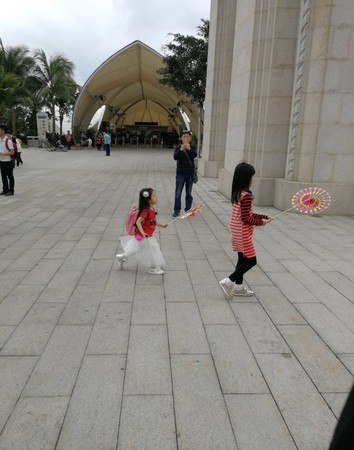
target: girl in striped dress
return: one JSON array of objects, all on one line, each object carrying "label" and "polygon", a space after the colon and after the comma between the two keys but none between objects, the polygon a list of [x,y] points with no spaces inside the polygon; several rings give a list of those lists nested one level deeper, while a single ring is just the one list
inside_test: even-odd
[{"label": "girl in striped dress", "polygon": [[243,275],[257,263],[255,248],[253,242],[253,228],[256,226],[262,226],[268,223],[272,220],[269,216],[261,214],[256,214],[252,212],[252,204],[253,196],[250,188],[254,180],[255,170],[253,166],[247,163],[241,163],[236,166],[234,173],[231,193],[232,211],[230,226],[232,249],[238,253],[238,261],[234,272],[229,277],[222,280],[219,283],[227,299],[239,296],[252,296],[253,292],[247,289],[243,284]]}]

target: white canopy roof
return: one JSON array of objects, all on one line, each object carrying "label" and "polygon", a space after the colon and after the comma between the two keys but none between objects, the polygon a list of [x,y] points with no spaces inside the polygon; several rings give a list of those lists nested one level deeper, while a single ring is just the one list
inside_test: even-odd
[{"label": "white canopy roof", "polygon": [[96,112],[102,105],[106,106],[103,120],[114,124],[119,127],[144,123],[155,123],[159,126],[169,126],[174,130],[178,124],[185,129],[187,125],[183,117],[182,110],[190,120],[188,127],[192,130],[197,130],[198,110],[197,104],[192,104],[188,97],[179,94],[173,89],[158,82],[157,68],[162,67],[162,56],[158,53],[140,41],[135,41],[113,55],[108,59],[92,74],[83,87],[75,106],[73,117],[73,126],[86,130]]}]

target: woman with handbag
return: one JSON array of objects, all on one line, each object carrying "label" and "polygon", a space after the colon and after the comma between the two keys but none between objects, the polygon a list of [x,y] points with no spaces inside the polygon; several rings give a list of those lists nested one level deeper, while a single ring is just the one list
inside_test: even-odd
[{"label": "woman with handbag", "polygon": [[180,213],[181,209],[181,198],[183,189],[185,185],[185,211],[191,210],[193,201],[192,193],[193,183],[196,182],[195,177],[196,174],[194,164],[194,160],[197,156],[197,149],[191,142],[191,132],[188,130],[183,130],[181,137],[181,143],[175,147],[173,158],[177,161],[176,174],[176,179],[175,196],[173,217],[177,217]]}]

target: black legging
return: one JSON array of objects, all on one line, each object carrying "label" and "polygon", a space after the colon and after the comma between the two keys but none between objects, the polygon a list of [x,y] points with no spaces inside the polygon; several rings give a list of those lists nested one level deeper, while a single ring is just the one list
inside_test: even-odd
[{"label": "black legging", "polygon": [[243,275],[258,263],[257,262],[256,256],[254,257],[249,258],[245,257],[243,253],[239,252],[238,253],[238,261],[236,265],[235,271],[229,276],[229,279],[239,285],[243,284]]}]

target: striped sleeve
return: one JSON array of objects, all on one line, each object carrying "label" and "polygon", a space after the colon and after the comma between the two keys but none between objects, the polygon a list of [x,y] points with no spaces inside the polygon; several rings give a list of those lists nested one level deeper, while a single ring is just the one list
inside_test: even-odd
[{"label": "striped sleeve", "polygon": [[266,215],[256,214],[255,215],[252,211],[252,196],[250,193],[246,193],[241,200],[240,204],[241,210],[241,221],[246,224],[254,226],[259,226],[263,225],[262,219],[267,217]]}]

